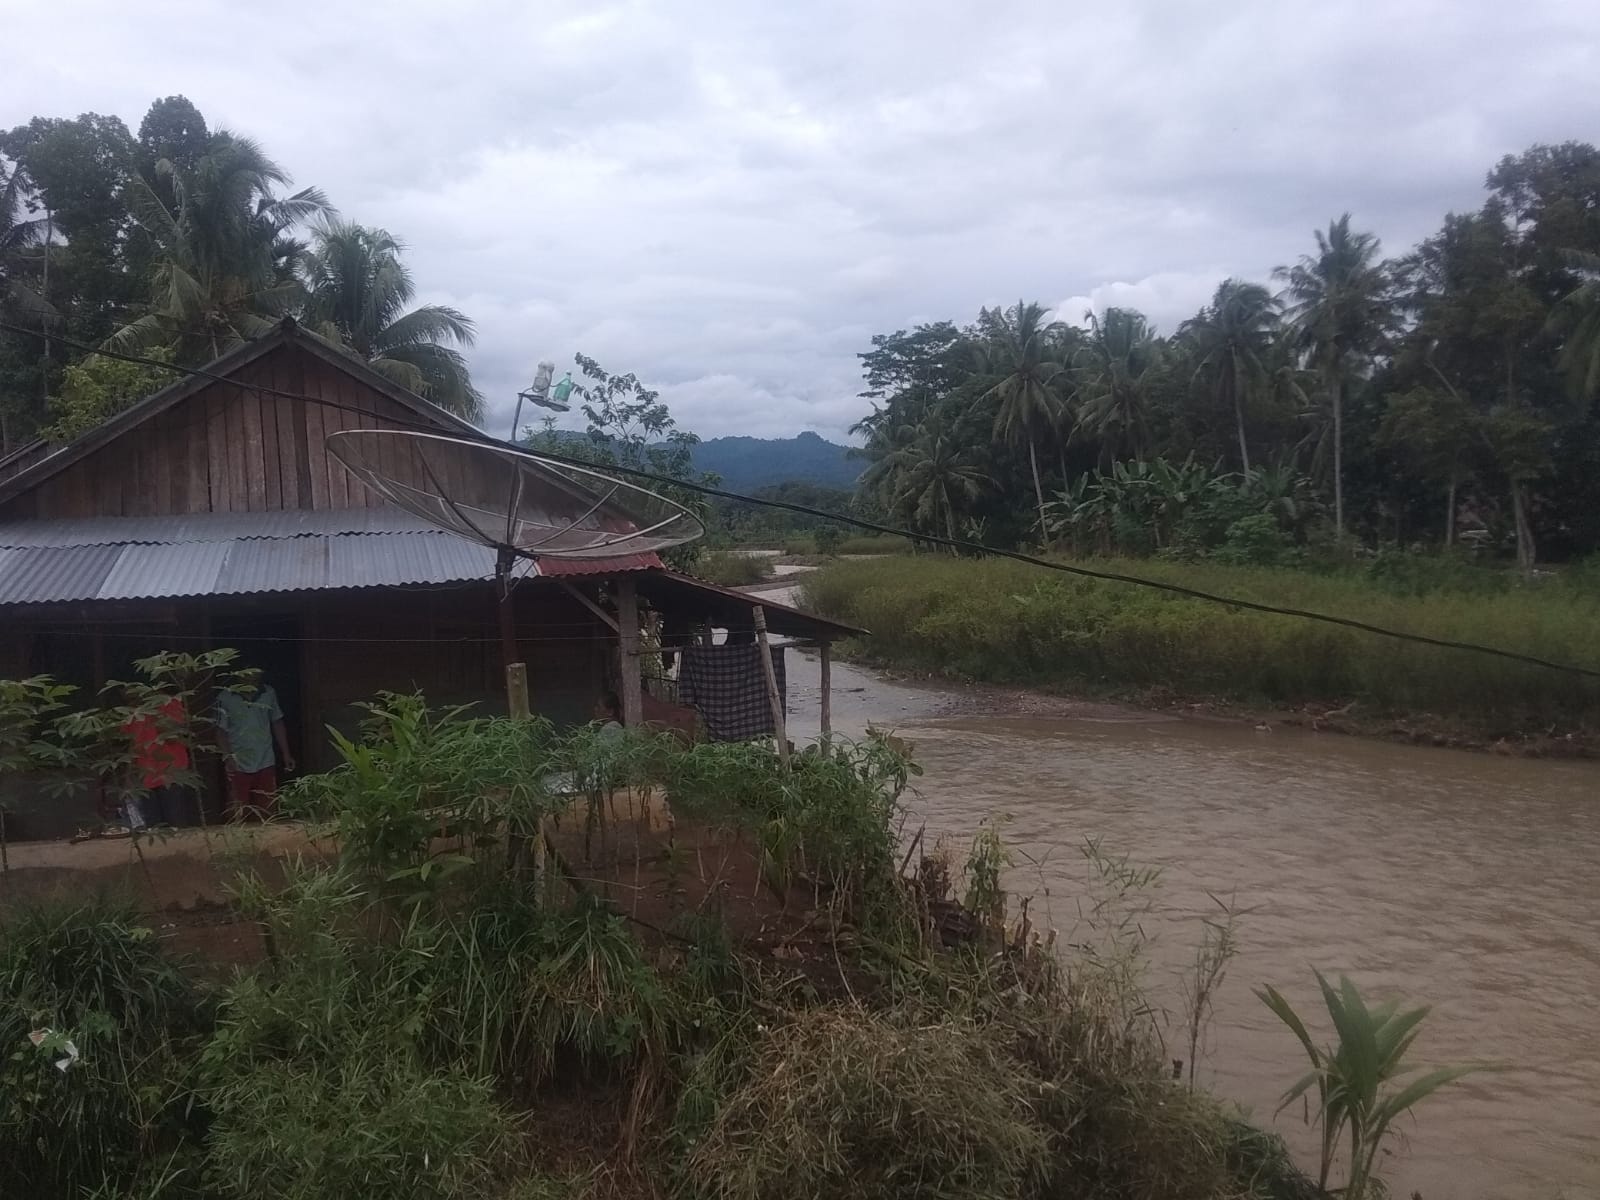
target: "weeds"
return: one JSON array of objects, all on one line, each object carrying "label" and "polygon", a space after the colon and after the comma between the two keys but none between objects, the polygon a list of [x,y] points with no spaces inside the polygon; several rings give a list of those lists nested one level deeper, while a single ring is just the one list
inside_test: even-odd
[{"label": "weeds", "polygon": [[[805,578],[807,604],[826,615],[871,629],[870,654],[896,664],[997,682],[1123,690],[1162,687],[1186,695],[1285,705],[1356,700],[1377,712],[1432,713],[1503,731],[1600,722],[1600,682],[1471,653],[1402,642],[1284,616],[1240,610],[1124,585],[1052,575],[1020,563],[927,557],[836,563]],[[1356,618],[1390,628],[1482,644],[1600,668],[1595,594],[1554,580],[1479,592],[1407,591],[1365,574],[1317,574],[1296,570],[1139,561],[1100,564],[1110,569],[1262,602]]]},{"label": "weeds", "polygon": [[694,573],[700,578],[725,587],[746,587],[763,582],[772,576],[772,567],[769,556],[718,550],[704,553],[695,564]]},{"label": "weeds", "polygon": [[916,1197],[947,1198],[1022,1196],[1044,1170],[1048,1136],[1032,1111],[1035,1088],[1020,1072],[1005,1070],[998,1038],[964,1022],[931,1020],[913,1013],[868,1014],[858,1009],[818,1009],[761,1034],[752,1070],[723,1106],[685,1163],[703,1195],[723,1200],[807,1200],[832,1197]]},{"label": "weeds", "polygon": [[130,1186],[146,1172],[148,1162],[177,1154],[205,1123],[193,1097],[193,1052],[209,1020],[197,991],[160,952],[153,933],[129,908],[110,900],[92,899],[21,907],[0,919],[0,1128],[0,1156],[7,1182],[24,1195],[68,1195],[112,1181],[116,1187]]}]

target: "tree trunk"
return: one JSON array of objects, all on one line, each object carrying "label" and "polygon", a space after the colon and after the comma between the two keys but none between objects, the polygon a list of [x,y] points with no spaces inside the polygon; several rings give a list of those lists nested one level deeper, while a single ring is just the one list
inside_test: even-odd
[{"label": "tree trunk", "polygon": [[1536,552],[1522,481],[1513,479],[1510,485],[1510,490],[1515,524],[1517,560],[1519,569],[1525,574],[1531,574],[1534,566]]},{"label": "tree trunk", "polygon": [[1244,475],[1248,478],[1252,472],[1248,453],[1241,399],[1236,388],[1234,398],[1237,433]]},{"label": "tree trunk", "polygon": [[1230,357],[1227,361],[1226,372],[1227,387],[1231,394],[1236,422],[1236,429],[1241,458],[1243,474],[1248,478],[1251,473],[1242,404],[1242,398],[1237,367]]},{"label": "tree trunk", "polygon": [[1041,546],[1048,546],[1048,532],[1045,522],[1045,505],[1037,460],[1035,440],[1029,438],[1030,463],[1038,508],[1040,525],[1039,529]]},{"label": "tree trunk", "polygon": [[1453,545],[1455,520],[1457,501],[1458,480],[1456,474],[1452,471],[1448,485],[1444,545],[1447,550]]},{"label": "tree trunk", "polygon": [[1343,424],[1342,401],[1342,378],[1339,370],[1335,368],[1332,374],[1333,456],[1336,535],[1342,540],[1344,533],[1344,513],[1342,467],[1342,432]]}]

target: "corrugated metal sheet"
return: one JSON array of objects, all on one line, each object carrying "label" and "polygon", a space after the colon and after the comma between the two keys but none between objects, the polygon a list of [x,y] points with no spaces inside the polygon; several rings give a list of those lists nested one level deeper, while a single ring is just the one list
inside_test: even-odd
[{"label": "corrugated metal sheet", "polygon": [[[432,527],[402,510],[377,509],[318,512],[218,514],[148,518],[100,518],[0,523],[0,605],[99,600],[165,599],[174,597],[452,584],[493,578],[495,551]],[[527,574],[572,577],[657,568],[661,561],[652,553],[601,559],[571,560],[545,559],[522,568]]]},{"label": "corrugated metal sheet", "polygon": [[91,546],[59,549],[35,547],[11,550],[0,568],[0,603],[38,603],[56,601],[79,601],[97,598],[100,588],[125,548],[118,546]]},{"label": "corrugated metal sheet", "polygon": [[606,558],[570,559],[540,558],[537,563],[536,574],[553,578],[593,575],[660,568],[662,563],[658,555],[653,552]]},{"label": "corrugated metal sheet", "polygon": [[125,545],[94,598],[106,600],[208,595],[214,592],[217,579],[234,542],[202,542],[186,545]]}]

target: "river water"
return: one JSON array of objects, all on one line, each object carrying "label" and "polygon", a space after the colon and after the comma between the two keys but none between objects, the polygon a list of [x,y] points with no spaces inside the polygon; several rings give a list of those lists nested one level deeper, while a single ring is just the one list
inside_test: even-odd
[{"label": "river water", "polygon": [[[1201,1080],[1286,1134],[1304,1166],[1313,1166],[1314,1143],[1296,1107],[1273,1118],[1278,1096],[1306,1069],[1300,1046],[1251,993],[1267,981],[1284,991],[1317,1033],[1329,1027],[1311,972],[1348,973],[1370,998],[1393,995],[1434,1006],[1412,1053],[1428,1066],[1493,1061],[1505,1069],[1471,1077],[1427,1099],[1403,1125],[1384,1173],[1395,1195],[1468,1200],[1574,1200],[1600,1193],[1600,767],[1395,745],[1349,737],[1094,709],[1086,716],[975,716],[949,692],[892,683],[867,670],[834,666],[834,725],[841,734],[860,734],[870,722],[906,737],[925,772],[908,804],[918,822],[964,846],[981,819],[1007,813],[1004,837],[1017,852],[1012,889],[1035,895],[1034,918],[1068,933],[1086,888],[1085,838],[1162,872],[1150,896],[1151,988],[1158,1001],[1179,1011],[1179,968],[1189,962],[1217,895],[1248,911],[1237,926],[1239,949],[1218,996]],[[817,726],[817,666],[813,657],[789,652],[791,736],[813,736]]]}]

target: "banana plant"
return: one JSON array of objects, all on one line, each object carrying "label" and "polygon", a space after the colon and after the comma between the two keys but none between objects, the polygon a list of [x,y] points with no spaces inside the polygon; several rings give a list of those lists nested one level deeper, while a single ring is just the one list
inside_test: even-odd
[{"label": "banana plant", "polygon": [[1397,999],[1369,1007],[1350,978],[1340,975],[1337,989],[1319,972],[1314,972],[1339,1042],[1319,1048],[1287,999],[1268,984],[1255,993],[1299,1039],[1312,1068],[1286,1092],[1278,1111],[1315,1090],[1318,1102],[1315,1112],[1308,1112],[1307,1122],[1321,1124],[1320,1190],[1327,1192],[1330,1174],[1342,1147],[1346,1150],[1347,1169],[1343,1200],[1368,1200],[1382,1194],[1376,1178],[1376,1157],[1394,1121],[1439,1088],[1481,1068],[1469,1065],[1434,1069],[1401,1083],[1420,1068],[1404,1061],[1429,1007],[1402,1010]]}]

